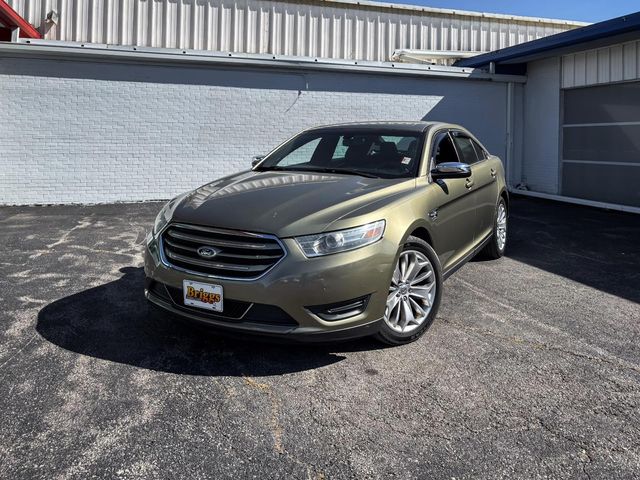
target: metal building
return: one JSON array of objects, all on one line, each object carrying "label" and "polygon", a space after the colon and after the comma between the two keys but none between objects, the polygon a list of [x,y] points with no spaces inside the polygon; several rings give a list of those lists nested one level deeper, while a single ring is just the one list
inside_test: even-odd
[{"label": "metal building", "polygon": [[[511,191],[640,213],[640,13],[587,26],[569,22],[365,2],[311,0],[300,3],[242,0],[8,0],[17,11],[8,11],[8,3],[0,1],[0,122],[3,126],[3,154],[0,158],[0,203],[83,203],[166,198],[249,166],[252,155],[263,154],[302,128],[333,122],[373,120],[443,120],[466,125],[504,162]],[[448,65],[418,64],[435,60]]]},{"label": "metal building", "polygon": [[[352,0],[306,0],[301,2],[257,0],[8,0],[8,4],[39,30],[46,40],[216,51],[374,61],[389,61],[394,51],[411,50],[450,52],[454,56],[463,57],[470,52],[487,52],[540,38],[585,25],[580,22],[524,17]],[[403,59],[401,51],[397,59]]]},{"label": "metal building", "polygon": [[580,202],[598,206],[640,212],[640,12],[639,12],[547,38],[457,62],[462,67],[490,68],[494,71],[516,71],[527,76],[522,109],[523,139],[515,156],[518,160],[513,166],[510,180],[522,193]]}]

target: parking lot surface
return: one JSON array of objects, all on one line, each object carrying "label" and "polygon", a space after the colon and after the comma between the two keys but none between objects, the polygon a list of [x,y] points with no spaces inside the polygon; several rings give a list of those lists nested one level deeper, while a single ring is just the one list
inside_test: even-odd
[{"label": "parking lot surface", "polygon": [[419,342],[387,349],[368,339],[325,346],[268,344],[223,338],[149,314],[143,295],[142,242],[161,204],[154,203],[89,206],[2,207],[0,215],[0,478],[478,478],[639,478],[640,472],[640,217],[570,205],[513,198],[507,256],[499,261],[472,261],[446,281],[440,312],[432,328]]}]

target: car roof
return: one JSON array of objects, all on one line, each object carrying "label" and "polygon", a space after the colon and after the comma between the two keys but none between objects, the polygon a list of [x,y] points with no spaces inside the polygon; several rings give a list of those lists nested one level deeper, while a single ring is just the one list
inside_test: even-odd
[{"label": "car roof", "polygon": [[428,121],[372,121],[370,122],[361,122],[343,123],[327,125],[310,128],[306,131],[324,131],[328,132],[339,131],[347,129],[351,131],[363,132],[384,130],[408,132],[423,133],[431,128],[438,127],[459,128],[458,126],[442,122]]}]

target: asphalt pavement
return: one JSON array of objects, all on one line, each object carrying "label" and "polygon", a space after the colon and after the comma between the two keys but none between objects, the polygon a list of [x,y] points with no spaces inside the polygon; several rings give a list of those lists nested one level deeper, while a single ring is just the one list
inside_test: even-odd
[{"label": "asphalt pavement", "polygon": [[330,345],[285,345],[223,338],[150,313],[143,297],[142,244],[160,203],[79,206],[0,207],[0,478],[86,479],[95,478],[400,478],[640,478],[640,216],[544,201],[513,198],[507,256],[499,261],[471,261],[445,283],[441,308],[434,325],[422,339],[405,347],[385,348],[368,339]]}]

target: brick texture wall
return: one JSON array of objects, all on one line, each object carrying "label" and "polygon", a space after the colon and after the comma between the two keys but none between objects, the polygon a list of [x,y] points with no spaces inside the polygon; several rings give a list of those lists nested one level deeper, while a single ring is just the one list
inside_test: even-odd
[{"label": "brick texture wall", "polygon": [[495,154],[504,155],[506,85],[494,82],[438,79],[355,73],[335,73],[206,67],[166,66],[59,61],[30,58],[0,58],[0,204],[85,203],[165,199],[225,175],[249,168],[252,156],[265,153],[305,127],[336,122],[367,120],[410,120],[427,119],[453,121],[470,127]]}]

